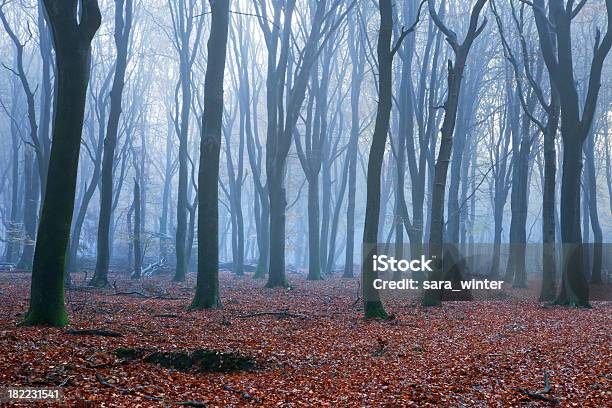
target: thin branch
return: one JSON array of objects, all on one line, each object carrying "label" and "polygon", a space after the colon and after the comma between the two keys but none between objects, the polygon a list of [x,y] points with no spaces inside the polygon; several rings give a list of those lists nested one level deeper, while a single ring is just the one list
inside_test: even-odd
[{"label": "thin branch", "polygon": [[403,41],[408,34],[414,32],[420,20],[421,12],[423,6],[427,0],[421,0],[418,9],[416,18],[413,24],[407,29],[402,28],[401,33],[391,51],[392,58],[397,52],[400,48]]}]

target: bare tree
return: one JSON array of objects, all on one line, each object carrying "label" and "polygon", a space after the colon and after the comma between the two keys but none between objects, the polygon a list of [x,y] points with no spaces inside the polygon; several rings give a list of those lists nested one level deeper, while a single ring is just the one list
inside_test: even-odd
[{"label": "bare tree", "polygon": [[[449,59],[448,64],[448,87],[447,98],[444,104],[444,118],[441,130],[441,144],[435,166],[434,183],[432,198],[430,233],[429,237],[429,256],[434,262],[433,272],[430,279],[435,281],[442,280],[442,265],[444,217],[444,202],[447,172],[451,154],[462,80],[468,54],[474,41],[483,30],[486,24],[486,17],[480,25],[478,19],[487,0],[477,0],[471,11],[468,30],[463,41],[459,43],[456,33],[447,27],[439,17],[435,9],[433,1],[428,2],[430,15],[436,25],[444,34],[453,51],[455,58],[454,62]],[[441,300],[441,290],[427,290],[422,301],[423,305],[428,306],[439,305]]]},{"label": "bare tree", "polygon": [[96,0],[83,0],[80,6],[80,18],[77,18],[77,3],[52,0],[44,0],[45,6],[53,33],[57,75],[55,113],[53,127],[53,138],[48,171],[48,179],[37,237],[34,258],[29,309],[23,321],[23,325],[40,325],[63,326],[68,322],[64,302],[64,280],[65,256],[69,238],[74,202],[79,155],[87,89],[89,78],[89,64],[91,41],[101,23],[101,14]]},{"label": "bare tree", "polygon": [[100,194],[101,194],[98,228],[97,255],[95,272],[89,284],[95,286],[108,286],[108,275],[110,255],[110,230],[113,196],[113,175],[115,156],[115,151],[119,129],[119,122],[122,111],[122,102],[128,58],[128,47],[133,18],[133,0],[115,0],[115,31],[114,35],[117,52],[113,82],[110,92],[110,108],[104,143],[104,151],[102,161]]},{"label": "bare tree", "polygon": [[381,173],[384,156],[385,146],[389,130],[389,124],[392,105],[392,66],[393,58],[399,49],[403,40],[416,28],[419,18],[418,14],[415,22],[409,29],[403,29],[392,48],[393,22],[392,5],[390,0],[380,0],[379,5],[380,24],[377,48],[377,59],[379,72],[378,91],[378,103],[374,131],[368,159],[367,178],[366,209],[363,238],[364,251],[362,265],[362,276],[364,312],[366,318],[386,317],[387,315],[380,298],[378,291],[374,288],[374,282],[378,274],[373,268],[372,257],[378,237],[379,228],[381,186]]},{"label": "bare tree", "polygon": [[226,58],[229,20],[229,0],[210,0],[212,14],[211,31],[208,43],[208,60],[204,88],[204,110],[202,118],[202,129],[200,149],[200,166],[198,174],[198,195],[199,203],[198,226],[198,270],[196,292],[190,307],[195,309],[218,308],[222,307],[219,292],[219,199],[218,195],[219,183],[219,167],[224,100],[223,95],[223,82]]},{"label": "bare tree", "polygon": [[581,105],[574,74],[572,39],[571,33],[572,21],[584,7],[587,2],[583,1],[574,6],[574,0],[569,0],[565,3],[561,0],[552,0],[548,2],[548,13],[543,0],[534,0],[532,4],[542,55],[552,82],[559,95],[561,118],[561,134],[563,145],[563,169],[561,187],[560,218],[561,222],[561,239],[564,246],[561,289],[556,301],[560,304],[585,307],[589,305],[589,289],[584,271],[584,258],[580,220],[580,180],[582,172],[582,157],[583,145],[590,132],[596,110],[601,83],[603,64],[612,46],[612,0],[606,0],[607,20],[607,30],[603,38],[600,31],[596,30],[585,100]]}]

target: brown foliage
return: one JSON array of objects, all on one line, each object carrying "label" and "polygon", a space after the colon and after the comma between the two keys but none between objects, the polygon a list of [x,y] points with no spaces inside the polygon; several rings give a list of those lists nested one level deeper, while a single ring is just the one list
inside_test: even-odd
[{"label": "brown foliage", "polygon": [[[270,406],[280,403],[307,406],[470,406],[551,405],[557,400],[561,406],[604,406],[611,401],[612,350],[609,329],[612,325],[609,302],[594,302],[594,309],[545,308],[533,301],[516,300],[496,301],[448,302],[441,308],[424,309],[407,300],[389,299],[385,303],[397,319],[365,321],[353,303],[358,281],[334,279],[313,282],[295,278],[293,289],[262,289],[259,281],[222,274],[221,287],[224,310],[187,311],[194,283],[191,275],[185,284],[170,283],[160,278],[146,280],[165,295],[160,297],[112,296],[116,289],[70,290],[66,297],[73,330],[111,330],[123,335],[118,337],[67,334],[67,329],[16,327],[27,304],[29,275],[4,273],[0,275],[1,302],[0,319],[0,384],[43,386],[62,385],[67,406],[161,406],[181,403],[186,406]],[[149,362],[138,355],[128,359],[116,349],[137,349],[143,352],[192,352],[198,348],[253,357],[256,363],[253,369],[225,372],[180,371]],[[117,287],[126,292],[144,290],[126,278],[117,277]],[[510,290],[513,299],[525,293]],[[549,386],[542,381],[545,372]],[[75,283],[84,277],[76,275]]]}]

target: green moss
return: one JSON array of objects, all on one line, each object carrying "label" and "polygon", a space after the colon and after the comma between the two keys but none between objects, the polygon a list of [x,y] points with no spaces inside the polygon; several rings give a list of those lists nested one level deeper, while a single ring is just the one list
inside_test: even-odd
[{"label": "green moss", "polygon": [[61,307],[59,310],[51,308],[40,310],[36,308],[29,310],[20,325],[23,326],[42,326],[63,327],[69,324],[69,320],[65,308]]},{"label": "green moss", "polygon": [[366,301],[364,305],[364,313],[366,319],[377,318],[388,318],[390,317],[385,310],[382,302],[378,301]]},{"label": "green moss", "polygon": [[193,310],[216,309],[222,309],[222,304],[220,300],[218,295],[211,298],[202,299],[200,296],[195,296],[188,310]]},{"label": "green moss", "polygon": [[288,287],[288,283],[285,276],[283,278],[271,280],[269,279],[266,285],[264,286],[267,288],[273,288],[280,287],[284,288]]},{"label": "green moss", "polygon": [[584,308],[591,309],[592,305],[587,301],[576,299],[570,300],[572,299],[564,298],[557,298],[553,303],[556,305],[567,307],[578,308]]},{"label": "green moss", "polygon": [[265,266],[261,264],[258,264],[256,268],[255,274],[253,275],[253,279],[261,279],[265,278],[266,272]]},{"label": "green moss", "polygon": [[321,275],[320,270],[317,270],[317,272],[312,274],[309,273],[307,277],[307,280],[314,281],[318,280],[322,280],[323,279]]},{"label": "green moss", "polygon": [[434,290],[426,290],[424,294],[421,302],[422,306],[427,307],[432,307],[441,306],[440,291]]},{"label": "green moss", "polygon": [[114,354],[118,357],[122,359],[130,360],[133,359],[140,358],[144,355],[144,351],[143,349],[131,348],[127,348],[121,347],[114,350]]},{"label": "green moss", "polygon": [[181,371],[187,371],[194,369],[199,372],[231,372],[249,370],[255,366],[255,361],[249,357],[234,353],[225,353],[213,350],[201,349],[197,349],[190,353],[186,351],[170,352],[155,352],[148,355],[144,358],[145,362],[158,364],[164,367],[175,369]]}]

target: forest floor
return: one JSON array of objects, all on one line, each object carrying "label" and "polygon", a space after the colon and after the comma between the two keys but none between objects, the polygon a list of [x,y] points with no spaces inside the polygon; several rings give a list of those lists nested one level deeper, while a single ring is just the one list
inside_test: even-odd
[{"label": "forest floor", "polygon": [[[365,321],[357,299],[358,281],[335,278],[313,283],[291,274],[291,289],[265,289],[262,282],[221,273],[222,310],[188,311],[195,280],[193,273],[184,284],[169,283],[167,277],[152,278],[136,283],[123,276],[110,276],[115,287],[96,289],[84,287],[84,273],[73,277],[77,287],[65,293],[71,324],[68,328],[25,328],[17,326],[27,307],[30,275],[23,273],[0,273],[0,386],[62,386],[65,406],[356,406],[577,406],[612,407],[612,302],[593,302],[592,310],[549,307],[524,299],[536,297],[537,282],[525,291],[507,290],[508,299],[499,301],[446,302],[442,307],[425,309],[406,299],[392,299],[385,304],[396,319]],[[238,354],[252,360],[234,359],[235,354],[223,354],[210,366],[185,364],[177,369],[160,365],[154,352],[193,352],[200,349]],[[106,336],[69,333],[76,329],[106,329]],[[188,354],[179,355],[173,363],[193,362]],[[551,387],[546,391],[544,376]]]}]

